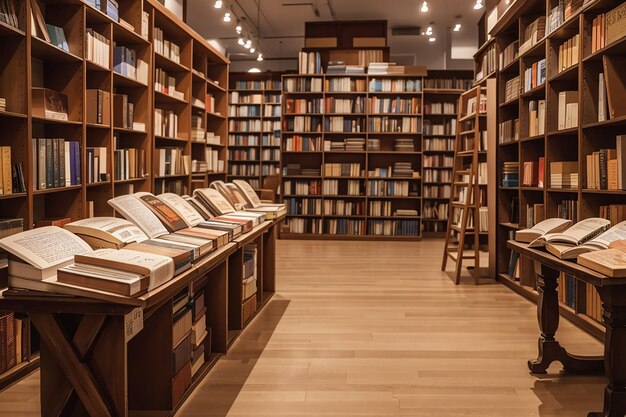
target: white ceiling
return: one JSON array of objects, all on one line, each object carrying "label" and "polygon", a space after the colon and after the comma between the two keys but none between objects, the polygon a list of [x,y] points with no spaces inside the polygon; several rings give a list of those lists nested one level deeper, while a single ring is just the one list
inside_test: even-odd
[{"label": "white ceiling", "polygon": [[[392,60],[407,64],[424,65],[431,69],[458,68],[472,69],[471,61],[451,59],[451,47],[476,49],[477,45],[477,23],[484,10],[473,10],[474,0],[429,0],[429,10],[426,14],[419,11],[421,0],[224,0],[224,9],[213,8],[214,0],[187,0],[187,21],[198,33],[208,39],[218,39],[223,45],[232,62],[244,60],[255,62],[245,48],[238,45],[235,31],[236,19],[229,23],[223,22],[224,11],[228,11],[244,20],[244,29],[258,37],[258,45],[266,59],[293,59],[303,46],[304,22],[309,21],[387,19]],[[432,22],[436,42],[430,43],[427,36],[392,36],[391,29],[398,27],[419,26],[424,30]],[[463,24],[460,32],[452,32],[451,28],[459,21]],[[317,9],[319,17],[314,13]]]}]

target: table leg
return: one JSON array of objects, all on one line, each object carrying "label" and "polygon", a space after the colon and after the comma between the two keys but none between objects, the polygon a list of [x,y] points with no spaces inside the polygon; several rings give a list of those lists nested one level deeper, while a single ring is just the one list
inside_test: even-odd
[{"label": "table leg", "polygon": [[532,373],[544,374],[552,362],[559,361],[563,366],[566,373],[602,373],[604,368],[604,362],[602,357],[582,357],[569,354],[554,337],[559,325],[559,306],[557,289],[558,285],[559,272],[544,265],[536,264],[537,279],[539,298],[537,307],[538,319],[541,335],[538,340],[538,358],[533,361],[528,361],[528,367]]},{"label": "table leg", "polygon": [[606,329],[604,355],[604,362],[608,383],[605,389],[603,411],[599,413],[589,413],[587,417],[624,417],[626,413],[626,358],[624,354],[626,347],[626,293],[620,286],[597,287],[603,304],[603,318]]}]

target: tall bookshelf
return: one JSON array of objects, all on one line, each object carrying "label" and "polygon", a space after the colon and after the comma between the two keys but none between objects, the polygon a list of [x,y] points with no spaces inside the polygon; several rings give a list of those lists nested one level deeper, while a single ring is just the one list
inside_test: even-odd
[{"label": "tall bookshelf", "polygon": [[457,106],[460,95],[471,87],[472,71],[436,70],[428,70],[428,77],[424,79],[423,149],[423,213],[422,217],[424,237],[445,237],[446,225],[448,217],[453,168],[454,144],[456,139],[457,115],[458,110]]},{"label": "tall bookshelf", "polygon": [[266,176],[280,174],[280,155],[281,99],[282,95],[281,80],[282,73],[272,72],[263,73],[230,73],[230,80],[228,156],[229,165],[228,180],[237,179],[243,179],[247,181],[255,188],[261,188]]},{"label": "tall bookshelf", "polygon": [[[284,238],[398,239],[403,240],[420,240],[421,175],[422,77],[413,75],[396,76],[336,75],[284,75],[283,79],[282,146],[282,185],[283,199],[288,205],[287,232],[280,235]],[[376,110],[375,103],[387,99],[402,100],[406,108],[401,112],[389,113]],[[409,164],[411,173],[406,176],[392,175],[395,163]],[[408,82],[415,86],[408,91],[391,93],[392,85]],[[413,216],[394,216],[397,209],[414,210]],[[384,80],[386,87],[376,83]]]},{"label": "tall bookshelf", "polygon": [[[514,2],[502,16],[492,31],[501,52],[518,39],[523,45],[525,29],[540,15],[546,18],[545,36],[499,67],[499,124],[518,119],[520,124],[516,135],[500,133],[498,143],[498,196],[497,267],[500,281],[531,299],[536,299],[536,277],[532,263],[523,257],[518,262],[517,271],[513,266],[514,256],[506,246],[506,240],[511,238],[516,230],[531,226],[533,218],[548,217],[568,217],[575,221],[600,215],[603,207],[623,204],[626,191],[620,190],[594,189],[587,181],[586,173],[592,168],[587,163],[587,157],[600,149],[616,149],[616,136],[623,133],[626,126],[623,116],[609,117],[604,121],[598,121],[599,74],[604,71],[603,57],[615,63],[622,58],[626,38],[620,38],[592,52],[592,40],[595,36],[594,19],[622,3],[598,0],[586,2],[550,31],[550,12],[559,4],[555,0],[541,1]],[[560,288],[561,313],[573,320],[594,335],[602,334],[601,318],[590,310],[590,288],[573,280],[564,280]],[[559,93],[573,90],[578,106],[576,117],[579,123],[571,127],[559,126]],[[573,162],[578,174],[578,183],[558,189],[551,181],[551,165],[555,162]],[[545,171],[544,186],[523,184],[524,163],[537,161],[545,157]],[[546,121],[543,131],[530,131],[529,102],[545,99]],[[524,89],[524,73],[541,59],[546,59],[546,82],[539,85]],[[559,64],[559,48],[575,35],[579,35],[580,43],[572,65],[567,68]],[[502,170],[505,162],[519,163],[519,186],[502,186]],[[519,74],[522,80],[518,97],[505,98],[505,83]],[[568,290],[572,299],[566,300]],[[617,92],[617,100],[622,99]]]},{"label": "tall bookshelf", "polygon": [[[33,35],[31,1],[17,1],[18,27],[0,22],[1,49],[0,96],[6,99],[6,110],[0,112],[0,124],[4,133],[0,139],[0,146],[11,146],[11,163],[21,165],[26,191],[0,194],[0,218],[23,218],[25,229],[30,229],[43,219],[62,218],[80,219],[91,215],[111,217],[114,213],[107,203],[109,198],[135,191],[151,191],[158,193],[180,183],[180,192],[190,192],[193,186],[206,185],[213,179],[225,179],[225,172],[195,173],[161,178],[154,163],[155,149],[163,147],[180,147],[189,158],[204,160],[206,143],[192,143],[192,116],[196,98],[205,101],[207,92],[215,96],[215,108],[210,115],[201,115],[203,129],[221,136],[220,144],[210,146],[217,149],[222,160],[226,160],[228,60],[164,7],[157,0],[131,0],[119,3],[119,17],[128,24],[121,23],[85,2],[73,0],[43,0],[38,3],[45,22],[62,28],[67,41],[67,51]],[[62,183],[40,186],[35,171],[37,160],[38,138],[60,138],[78,143],[74,159],[80,162],[80,181],[73,185]],[[65,94],[68,100],[67,121],[35,115],[40,107],[36,101],[41,87]],[[137,60],[143,61],[146,76],[143,80],[114,71],[113,44],[133,49]],[[157,137],[154,132],[154,107],[173,108],[180,118],[175,137]],[[154,51],[154,27],[162,28],[165,38],[180,46],[180,63]],[[10,383],[36,367],[38,362],[37,343],[33,342],[31,359],[0,375],[0,387]],[[110,45],[111,53],[98,63],[88,59],[88,32],[93,31]],[[153,87],[157,68],[165,70],[174,77],[177,90],[184,94],[179,98],[157,92]],[[110,101],[104,101],[100,113],[108,113],[111,119],[89,120],[87,115],[92,103],[90,90],[98,89],[110,95]],[[125,152],[134,154],[138,166],[141,158],[143,169],[125,177],[119,176],[119,154]],[[132,103],[134,124],[121,125],[116,114],[121,111],[113,95],[126,95],[126,103]],[[100,176],[87,177],[88,169],[93,162],[94,148],[100,152],[99,161],[107,159]]]}]

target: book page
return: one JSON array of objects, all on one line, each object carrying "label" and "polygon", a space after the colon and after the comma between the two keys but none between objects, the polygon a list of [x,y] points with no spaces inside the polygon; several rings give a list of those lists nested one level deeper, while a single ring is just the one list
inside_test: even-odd
[{"label": "book page", "polygon": [[613,241],[622,240],[626,240],[626,221],[622,221],[597,237],[586,243],[595,246],[597,245],[605,248],[609,248],[609,246]]},{"label": "book page", "polygon": [[586,241],[594,237],[595,235],[600,233],[610,225],[610,221],[602,218],[588,218],[577,223],[565,231],[566,232],[548,234],[544,236],[547,242],[565,242],[577,245]]},{"label": "book page", "polygon": [[95,217],[93,218],[88,218],[67,224],[64,228],[77,233],[81,233],[77,230],[72,230],[77,227],[93,229],[104,232],[116,238],[124,243],[141,242],[148,239],[148,236],[134,224],[124,219],[112,217]]},{"label": "book page", "polygon": [[235,211],[225,197],[216,190],[206,188],[208,189],[199,189],[195,191],[199,193],[217,209],[221,215],[225,214],[232,213]]},{"label": "book page", "polygon": [[182,219],[186,222],[189,227],[193,227],[199,224],[205,220],[202,217],[190,204],[181,197],[176,194],[172,193],[165,193],[157,196],[157,198],[164,202],[164,203],[168,205],[179,214]]},{"label": "book page", "polygon": [[530,230],[536,231],[543,235],[544,234],[549,232],[565,224],[566,223],[570,223],[570,221],[566,219],[558,218],[550,218],[542,221],[533,226]]},{"label": "book page", "polygon": [[155,238],[169,233],[168,231],[155,214],[136,197],[133,195],[123,195],[109,200],[108,203],[119,213],[125,218],[140,227],[149,238]]},{"label": "book page", "polygon": [[170,233],[184,228],[188,227],[187,223],[179,216],[179,214],[168,205],[150,193],[144,192],[139,192],[134,194],[134,196],[144,203],[159,219]]},{"label": "book page", "polygon": [[74,257],[74,255],[92,252],[91,247],[85,242],[77,236],[66,230],[55,226],[47,226],[29,230],[13,235],[4,238],[0,240],[0,248],[4,249],[17,257],[40,269],[45,269],[71,261]]},{"label": "book page", "polygon": [[241,191],[253,208],[257,208],[262,205],[261,201],[252,187],[248,182],[241,180],[233,180],[233,184],[235,184]]}]

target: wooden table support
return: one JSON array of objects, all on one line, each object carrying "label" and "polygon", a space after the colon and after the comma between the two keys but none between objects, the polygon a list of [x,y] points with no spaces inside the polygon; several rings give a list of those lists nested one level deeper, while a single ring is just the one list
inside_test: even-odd
[{"label": "wooden table support", "polygon": [[546,266],[535,260],[535,269],[537,273],[537,284],[539,295],[537,307],[537,315],[541,334],[538,340],[538,358],[533,361],[528,361],[528,367],[532,373],[545,374],[551,363],[558,360],[563,366],[566,373],[604,373],[604,362],[603,357],[587,357],[572,355],[554,338],[559,325],[558,285],[559,271]]},{"label": "wooden table support", "polygon": [[[541,334],[539,341],[539,354],[537,360],[527,362],[532,373],[545,373],[551,362],[560,361],[563,365],[566,373],[595,372],[603,369],[608,381],[604,395],[603,412],[589,412],[587,417],[626,417],[626,342],[626,278],[610,278],[572,262],[561,260],[546,252],[530,248],[525,244],[509,241],[508,247],[535,262],[539,294],[538,311],[538,318]],[[559,272],[563,272],[593,286],[598,290],[602,302],[603,312],[603,323],[606,329],[604,352],[603,357],[585,357],[570,355],[559,343],[555,337],[559,322],[558,287]]]}]

